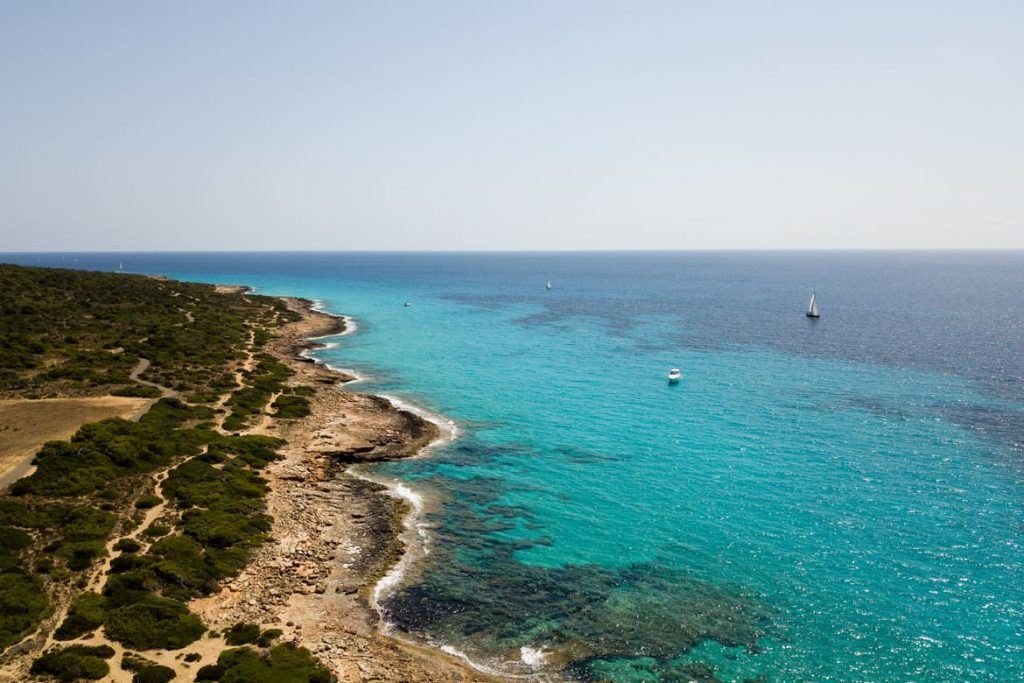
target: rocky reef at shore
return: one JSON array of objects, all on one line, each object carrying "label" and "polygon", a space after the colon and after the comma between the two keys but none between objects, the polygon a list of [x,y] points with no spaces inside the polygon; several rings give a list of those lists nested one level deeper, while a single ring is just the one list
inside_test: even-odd
[{"label": "rocky reef at shore", "polygon": [[371,605],[374,586],[400,558],[404,550],[400,535],[409,506],[389,494],[384,486],[347,472],[347,465],[414,456],[440,435],[437,426],[381,397],[344,391],[341,387],[353,377],[310,360],[304,353],[318,345],[312,338],[344,333],[345,319],[318,311],[311,301],[288,298],[287,306],[302,315],[300,320],[283,328],[265,349],[294,370],[293,383],[318,387],[314,396],[309,397],[310,414],[300,419],[265,423],[264,433],[286,440],[279,452],[284,458],[270,466],[265,475],[270,485],[266,511],[275,519],[270,542],[258,549],[248,567],[218,593],[190,605],[214,629],[242,621],[283,629],[285,638],[312,651],[343,681],[463,681],[491,679],[443,653],[385,635],[380,631],[379,616]]}]

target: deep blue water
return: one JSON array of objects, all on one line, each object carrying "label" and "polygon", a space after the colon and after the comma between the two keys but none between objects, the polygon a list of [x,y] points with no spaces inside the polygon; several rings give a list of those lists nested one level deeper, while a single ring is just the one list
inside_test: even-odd
[{"label": "deep blue water", "polygon": [[[261,292],[312,297],[357,320],[360,330],[321,356],[370,377],[356,388],[400,396],[457,421],[462,435],[429,458],[387,464],[376,473],[408,481],[430,499],[431,552],[416,575],[383,603],[389,619],[410,632],[457,648],[481,664],[523,673],[522,647],[545,651],[545,671],[573,678],[624,681],[689,680],[706,665],[724,680],[821,681],[1004,681],[1024,678],[1024,253],[924,253],[280,254],[142,254],[0,255],[2,261],[112,270],[123,260],[126,269],[188,279],[255,285]],[[814,322],[803,315],[811,290],[818,293],[823,318]],[[670,387],[664,379],[669,367],[682,367],[685,381]]]}]

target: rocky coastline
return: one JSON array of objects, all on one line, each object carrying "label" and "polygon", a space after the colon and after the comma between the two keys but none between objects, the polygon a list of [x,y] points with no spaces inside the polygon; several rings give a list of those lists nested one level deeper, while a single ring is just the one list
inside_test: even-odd
[{"label": "rocky coastline", "polygon": [[343,681],[465,681],[494,680],[446,654],[383,634],[379,618],[371,603],[374,586],[403,555],[402,526],[409,509],[406,503],[388,494],[385,487],[347,472],[348,465],[413,456],[439,436],[438,426],[379,397],[343,391],[343,384],[355,378],[313,361],[304,354],[319,345],[314,338],[344,333],[345,319],[319,311],[311,300],[285,298],[288,307],[301,314],[301,319],[284,327],[265,349],[296,372],[289,383],[318,387],[310,401],[311,415],[297,420],[268,420],[253,430],[285,439],[281,459],[265,472],[270,485],[266,511],[275,518],[271,539],[256,552],[247,568],[215,594],[195,601],[190,606],[214,630],[242,621],[283,629],[285,638],[315,653]]}]

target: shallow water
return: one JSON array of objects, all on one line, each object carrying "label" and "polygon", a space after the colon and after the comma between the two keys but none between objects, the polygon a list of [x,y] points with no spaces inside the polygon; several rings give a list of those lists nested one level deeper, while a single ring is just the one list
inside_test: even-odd
[{"label": "shallow water", "polygon": [[[1024,255],[972,253],[878,254],[251,254],[6,256],[2,260],[112,269],[118,266],[190,279],[255,285],[263,292],[321,298],[330,310],[356,317],[360,330],[319,355],[368,377],[357,390],[398,395],[457,421],[462,436],[427,459],[388,463],[375,471],[436,495],[431,553],[417,581],[402,585],[382,602],[387,615],[397,626],[458,649],[480,664],[521,673],[539,667],[572,678],[624,681],[690,680],[711,672],[724,680],[845,681],[1019,680],[1024,677],[1024,353]],[[813,322],[802,315],[812,289],[817,291],[823,318]],[[671,366],[683,368],[684,381],[669,386],[664,377]]]}]

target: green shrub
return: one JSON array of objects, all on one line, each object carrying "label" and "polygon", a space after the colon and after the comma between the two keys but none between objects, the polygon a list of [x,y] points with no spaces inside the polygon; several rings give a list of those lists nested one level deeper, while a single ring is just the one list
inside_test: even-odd
[{"label": "green shrub", "polygon": [[155,664],[150,664],[139,669],[135,673],[132,679],[132,683],[167,683],[175,678],[175,674],[174,670],[166,666]]},{"label": "green shrub", "polygon": [[49,603],[40,580],[16,570],[8,570],[0,574],[0,650],[18,641],[40,621],[49,612]]},{"label": "green shrub", "polygon": [[248,425],[248,421],[244,416],[233,413],[226,417],[222,425],[225,431],[235,432],[244,430]]},{"label": "green shrub", "polygon": [[157,537],[166,536],[171,530],[171,528],[158,522],[155,522],[141,532],[148,537]]},{"label": "green shrub", "polygon": [[198,670],[196,676],[196,681],[221,681],[225,672],[225,668],[218,664],[211,664],[209,665],[205,665]]},{"label": "green shrub", "polygon": [[280,395],[271,406],[276,409],[275,416],[280,418],[289,419],[295,419],[308,416],[311,412],[308,401],[304,398],[299,396]]},{"label": "green shrub", "polygon": [[103,624],[107,602],[106,598],[96,593],[88,592],[76,597],[69,608],[66,618],[56,631],[54,636],[59,640],[68,640],[76,638],[91,632]]},{"label": "green shrub", "polygon": [[185,605],[177,601],[152,595],[147,595],[137,602],[108,611],[106,619],[106,632],[110,638],[129,647],[141,650],[154,649],[180,649],[201,637],[205,629],[198,617],[190,613]]},{"label": "green shrub", "polygon": [[129,386],[120,387],[110,392],[115,396],[149,398],[156,398],[161,396],[161,392],[158,388],[142,385],[127,385]]},{"label": "green shrub", "polygon": [[156,506],[163,502],[163,499],[158,496],[151,494],[142,494],[135,502],[135,507],[139,509],[148,509]]},{"label": "green shrub", "polygon": [[4,552],[19,551],[31,545],[32,540],[30,536],[21,530],[10,527],[0,527],[0,553]]},{"label": "green shrub", "polygon": [[262,632],[257,641],[258,646],[266,648],[270,647],[275,639],[279,638],[283,633],[282,629],[272,628],[273,629],[268,629]]},{"label": "green shrub", "polygon": [[174,670],[170,668],[132,654],[126,654],[122,657],[121,666],[123,670],[134,672],[133,683],[166,683],[175,677]]},{"label": "green shrub", "polygon": [[61,681],[75,681],[80,679],[97,680],[106,677],[109,673],[109,666],[104,660],[114,656],[114,650],[108,646],[100,646],[94,647],[75,645],[46,653],[35,660],[30,669],[30,673],[34,675],[47,675],[55,677]]},{"label": "green shrub", "polygon": [[330,671],[316,660],[308,650],[289,644],[282,644],[274,647],[262,654],[248,647],[229,649],[221,653],[218,659],[218,665],[223,668],[223,675],[218,679],[224,683],[280,683],[284,681],[300,681],[312,683],[328,683],[335,679]]},{"label": "green shrub", "polygon": [[182,517],[182,527],[184,532],[204,545],[219,549],[224,549],[243,542],[250,544],[264,539],[263,534],[271,529],[272,520],[269,516],[262,514],[247,515],[243,513],[225,512],[210,510],[189,510]]},{"label": "green shrub", "polygon": [[113,545],[114,550],[125,553],[135,553],[142,549],[141,544],[136,540],[129,538],[121,538]]},{"label": "green shrub", "polygon": [[105,555],[106,551],[105,544],[99,541],[86,541],[88,542],[71,543],[63,544],[60,548],[59,552],[60,556],[66,559],[68,569],[75,571],[81,571],[89,567],[95,558]]},{"label": "green shrub", "polygon": [[241,645],[253,643],[260,637],[260,628],[257,624],[239,622],[230,627],[224,634],[226,643],[230,645]]}]

